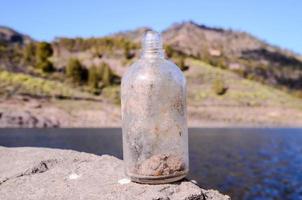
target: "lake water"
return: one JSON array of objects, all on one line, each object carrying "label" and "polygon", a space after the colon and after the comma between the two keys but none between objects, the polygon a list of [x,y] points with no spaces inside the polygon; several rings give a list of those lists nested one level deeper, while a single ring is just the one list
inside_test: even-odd
[{"label": "lake water", "polygon": [[[194,128],[189,130],[190,166],[190,173],[189,178],[196,180],[201,187],[206,188],[213,188],[231,196],[233,200],[240,199],[251,199],[255,200],[270,199],[302,199],[302,129],[263,129],[221,128],[217,129],[213,128]],[[30,146],[35,147],[45,147],[65,149],[71,149],[100,155],[109,154],[122,159],[122,144],[121,129],[104,128],[102,129],[0,129],[0,145],[10,147]]]}]

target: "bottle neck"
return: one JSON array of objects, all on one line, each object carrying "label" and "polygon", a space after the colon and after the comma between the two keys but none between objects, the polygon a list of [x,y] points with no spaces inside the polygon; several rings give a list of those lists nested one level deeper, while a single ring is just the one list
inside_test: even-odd
[{"label": "bottle neck", "polygon": [[163,49],[143,49],[141,56],[141,58],[164,58],[164,54]]},{"label": "bottle neck", "polygon": [[163,58],[164,56],[164,54],[162,45],[162,41],[159,33],[158,33],[154,31],[148,31],[145,35],[144,40],[143,38],[142,45],[143,49],[141,57],[144,58]]}]

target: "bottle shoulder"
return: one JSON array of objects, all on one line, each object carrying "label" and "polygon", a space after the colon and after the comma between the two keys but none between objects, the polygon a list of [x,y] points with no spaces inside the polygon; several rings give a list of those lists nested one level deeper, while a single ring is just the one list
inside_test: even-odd
[{"label": "bottle shoulder", "polygon": [[166,59],[160,58],[161,59],[148,60],[144,59],[140,59],[131,65],[127,72],[124,75],[122,79],[122,85],[127,83],[130,82],[140,82],[145,83],[157,81],[158,82],[178,82],[181,84],[185,84],[186,81],[184,76],[181,70],[172,62]]}]

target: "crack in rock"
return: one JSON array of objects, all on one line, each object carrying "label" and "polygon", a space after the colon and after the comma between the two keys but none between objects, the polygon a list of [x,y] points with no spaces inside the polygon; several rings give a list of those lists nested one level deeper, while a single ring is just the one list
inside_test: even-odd
[{"label": "crack in rock", "polygon": [[185,200],[203,200],[204,198],[203,194],[202,193],[199,195],[192,195],[186,198]]},{"label": "crack in rock", "polygon": [[5,178],[4,180],[0,181],[0,185],[9,180],[9,178]]},{"label": "crack in rock", "polygon": [[22,172],[21,176],[30,175],[34,174],[41,173],[45,172],[54,167],[58,162],[56,159],[50,159],[48,160],[42,161],[37,165],[33,167],[32,168],[27,170],[23,173]]},{"label": "crack in rock", "polygon": [[38,164],[29,169],[28,169],[24,172],[21,173],[8,178],[6,178],[0,182],[0,185],[8,181],[9,180],[25,176],[28,176],[33,175],[39,173],[43,173],[54,167],[58,162],[58,160],[56,159],[48,159],[50,160],[46,160],[42,161]]},{"label": "crack in rock", "polygon": [[168,197],[154,197],[156,198],[152,198],[152,200],[172,200]]},{"label": "crack in rock", "polygon": [[[178,189],[178,188],[173,187],[169,186],[165,186],[167,187],[164,187],[159,190],[157,190],[165,196],[163,197],[159,197],[153,199],[155,200],[170,200],[169,196],[173,196],[175,194],[181,192]],[[201,189],[199,194],[193,194],[185,198],[185,200],[205,200],[207,199],[204,195],[202,191]]]}]

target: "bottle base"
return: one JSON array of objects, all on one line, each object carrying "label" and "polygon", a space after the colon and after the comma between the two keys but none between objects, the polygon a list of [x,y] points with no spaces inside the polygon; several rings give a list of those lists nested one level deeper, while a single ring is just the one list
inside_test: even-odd
[{"label": "bottle base", "polygon": [[150,184],[163,184],[175,182],[180,180],[184,178],[185,178],[188,173],[188,171],[186,171],[186,172],[174,174],[173,175],[159,176],[144,176],[133,174],[128,174],[128,176],[131,180],[132,181],[137,183]]}]

